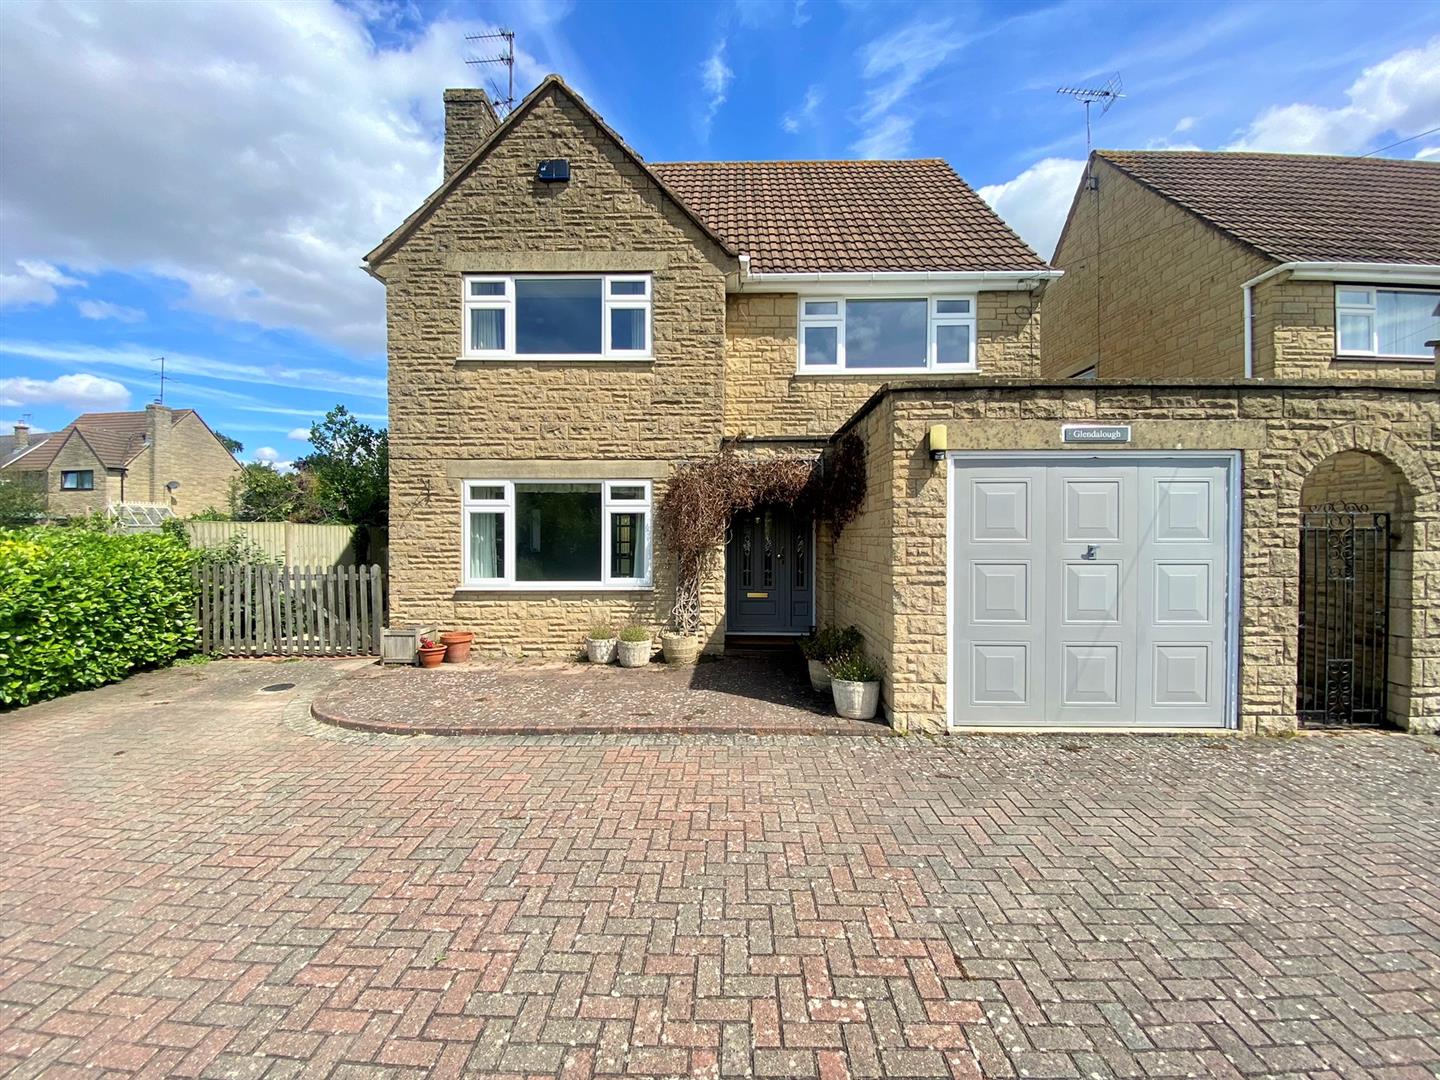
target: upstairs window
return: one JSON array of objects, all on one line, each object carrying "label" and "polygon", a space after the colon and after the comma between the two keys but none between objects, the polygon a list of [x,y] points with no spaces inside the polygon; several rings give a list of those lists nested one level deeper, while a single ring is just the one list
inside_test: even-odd
[{"label": "upstairs window", "polygon": [[649,275],[534,275],[492,276],[466,275],[463,279],[463,335],[461,357],[475,359],[507,359],[568,360],[589,358],[648,359],[651,355],[651,279]]},{"label": "upstairs window", "polygon": [[1336,310],[1336,355],[1432,359],[1433,351],[1425,345],[1426,341],[1440,339],[1440,290],[1394,289],[1338,285],[1335,290]]},{"label": "upstairs window", "polygon": [[61,489],[65,491],[89,491],[94,489],[94,477],[93,470],[61,470]]},{"label": "upstairs window", "polygon": [[924,296],[912,297],[800,298],[799,371],[809,374],[878,374],[926,371],[974,371],[976,367],[975,298],[971,296]]}]

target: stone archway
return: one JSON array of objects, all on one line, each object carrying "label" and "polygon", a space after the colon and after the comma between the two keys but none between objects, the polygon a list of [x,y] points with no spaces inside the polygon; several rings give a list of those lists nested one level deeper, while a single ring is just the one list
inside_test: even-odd
[{"label": "stone archway", "polygon": [[[1435,643],[1426,641],[1424,581],[1438,553],[1423,547],[1435,527],[1440,505],[1433,476],[1420,455],[1391,432],[1353,424],[1337,428],[1309,442],[1297,452],[1290,471],[1291,482],[1281,507],[1292,514],[1298,551],[1300,516],[1306,510],[1326,506],[1373,511],[1389,515],[1389,624],[1385,652],[1388,659],[1388,722],[1408,730],[1433,730],[1440,721],[1430,712],[1440,687],[1427,685],[1436,677],[1421,660]],[[1297,671],[1305,671],[1306,656],[1297,654]],[[1300,605],[1305,599],[1297,594],[1297,626]]]}]

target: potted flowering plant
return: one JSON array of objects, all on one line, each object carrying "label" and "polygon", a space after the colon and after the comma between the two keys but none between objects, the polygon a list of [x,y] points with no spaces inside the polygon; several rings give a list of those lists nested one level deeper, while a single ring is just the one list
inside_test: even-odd
[{"label": "potted flowering plant", "polygon": [[439,666],[445,658],[447,649],[446,645],[429,637],[422,637],[417,652],[419,666],[423,668],[434,668]]},{"label": "potted flowering plant", "polygon": [[857,651],[839,657],[831,661],[828,666],[834,704],[839,715],[849,719],[870,720],[874,718],[878,710],[880,682],[883,676],[883,669],[880,663]]},{"label": "potted flowering plant", "polygon": [[607,665],[615,659],[617,647],[616,635],[612,625],[597,623],[591,627],[587,634],[586,650],[589,663]]},{"label": "potted flowering plant", "polygon": [[649,663],[653,649],[652,635],[647,627],[632,625],[622,629],[617,646],[617,653],[620,666],[630,668],[644,666]]},{"label": "potted flowering plant", "polygon": [[446,648],[444,663],[465,663],[469,658],[474,636],[474,632],[447,631],[440,634],[440,641]]},{"label": "potted flowering plant", "polygon": [[800,651],[806,659],[812,689],[818,693],[828,693],[832,687],[827,665],[835,658],[860,651],[863,644],[863,638],[858,628],[851,626],[843,628],[827,626],[814,630],[799,642]]}]

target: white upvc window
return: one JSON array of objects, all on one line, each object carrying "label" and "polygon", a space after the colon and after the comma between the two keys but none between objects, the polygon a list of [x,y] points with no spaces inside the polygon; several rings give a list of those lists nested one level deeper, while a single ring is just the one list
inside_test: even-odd
[{"label": "white upvc window", "polygon": [[976,296],[959,294],[940,294],[923,296],[800,296],[799,304],[798,372],[806,374],[901,374],[919,372],[972,372],[976,370]]},{"label": "white upvc window", "polygon": [[1433,359],[1433,351],[1425,346],[1425,341],[1440,339],[1440,290],[1411,288],[1381,288],[1359,285],[1335,285],[1336,355],[1426,359]]},{"label": "white upvc window", "polygon": [[466,480],[462,490],[462,587],[537,591],[649,589],[652,584],[652,486],[648,480],[566,480]]},{"label": "white upvc window", "polygon": [[652,355],[652,280],[650,274],[556,274],[488,275],[462,275],[462,359],[580,360],[593,359],[649,360]]}]

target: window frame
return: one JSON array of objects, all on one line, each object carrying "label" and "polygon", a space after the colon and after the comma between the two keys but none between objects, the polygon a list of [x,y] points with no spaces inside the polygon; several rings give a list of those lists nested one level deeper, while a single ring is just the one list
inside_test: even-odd
[{"label": "window frame", "polygon": [[[1333,286],[1334,309],[1334,348],[1336,358],[1356,358],[1423,363],[1434,363],[1433,353],[1429,350],[1419,353],[1384,353],[1379,351],[1378,293],[1383,292],[1401,293],[1406,292],[1428,294],[1440,305],[1440,289],[1421,286],[1385,286],[1369,284],[1349,284],[1337,282]],[[1346,314],[1367,316],[1370,324],[1370,348],[1365,350],[1341,348],[1341,318]],[[1369,298],[1368,303],[1341,302],[1341,292],[1365,292]],[[1425,349],[1422,341],[1418,348]]]},{"label": "window frame", "polygon": [[[60,491],[65,492],[82,492],[95,490],[94,469],[61,469],[60,474]],[[73,486],[67,484],[65,479],[70,476],[81,477],[89,476],[88,483],[83,484],[79,483]]]},{"label": "window frame", "polygon": [[[568,477],[564,478],[504,479],[469,478],[461,481],[461,561],[459,590],[537,592],[633,591],[653,589],[653,481],[615,477]],[[599,485],[601,489],[601,579],[597,581],[526,581],[516,579],[516,484],[527,485]],[[504,532],[503,553],[505,574],[497,578],[470,578],[470,516],[471,512],[500,513]],[[645,573],[643,577],[618,577],[611,574],[612,515],[638,513],[645,518],[643,548]],[[500,499],[471,499],[471,485],[502,488]],[[618,487],[641,487],[644,493],[640,499],[627,499],[614,496],[611,489]]]},{"label": "window frame", "polygon": [[[461,275],[461,295],[460,360],[488,360],[562,362],[646,361],[653,360],[653,273],[561,273],[539,272],[518,274],[465,273]],[[597,353],[525,353],[517,351],[516,331],[518,304],[515,282],[519,280],[598,280],[601,284],[601,351]],[[473,349],[470,343],[470,323],[472,310],[499,310],[503,312],[505,347],[500,349]],[[616,310],[640,310],[644,312],[645,343],[643,349],[617,349],[612,346],[612,312]],[[501,283],[504,292],[497,296],[471,297],[471,284],[477,282]],[[612,296],[611,288],[615,282],[638,282],[644,283],[644,294]]]},{"label": "window frame", "polygon": [[[797,299],[797,374],[849,376],[854,377],[927,374],[972,373],[978,372],[978,293],[961,291],[932,292],[904,290],[895,292],[845,294],[835,293],[800,295]],[[900,300],[925,301],[928,333],[925,366],[897,366],[850,368],[846,362],[846,304],[853,300]],[[809,364],[806,355],[806,331],[811,328],[833,328],[837,330],[836,361],[831,364]],[[963,362],[940,361],[938,357],[938,331],[944,326],[965,326],[968,330],[968,356]],[[837,314],[807,315],[806,303],[837,303]],[[939,312],[941,301],[966,301],[969,310],[964,313]]]}]

